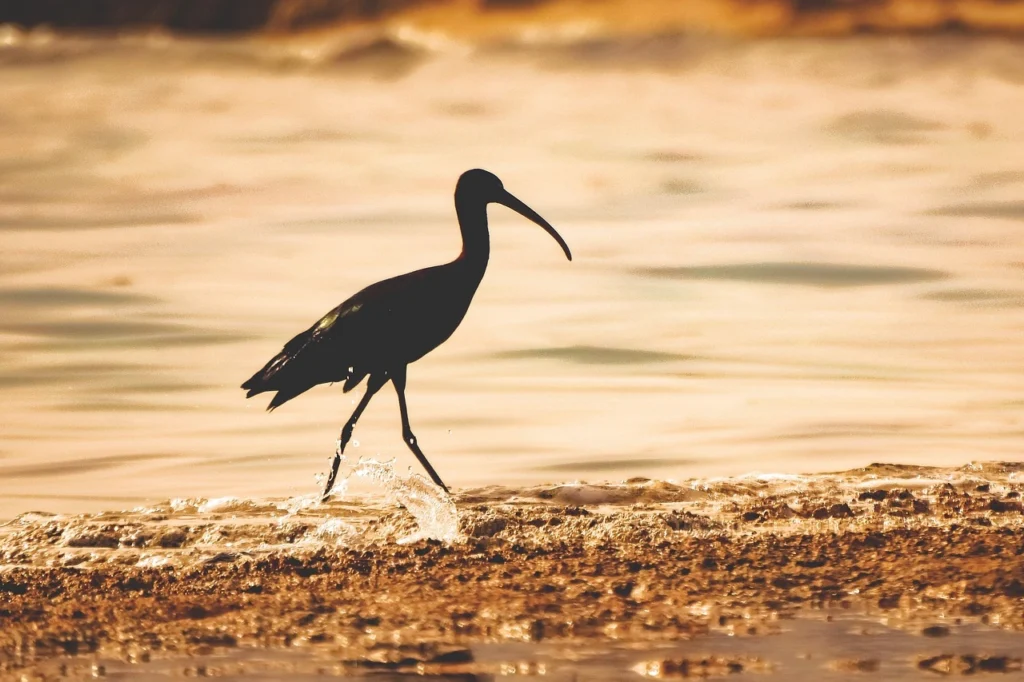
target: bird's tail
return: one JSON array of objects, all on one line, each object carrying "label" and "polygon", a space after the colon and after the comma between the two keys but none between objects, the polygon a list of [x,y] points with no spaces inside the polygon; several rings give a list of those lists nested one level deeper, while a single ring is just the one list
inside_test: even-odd
[{"label": "bird's tail", "polygon": [[247,398],[266,392],[277,391],[267,409],[271,411],[295,397],[305,392],[319,383],[341,380],[345,374],[332,378],[333,371],[323,376],[323,357],[314,352],[311,356],[308,350],[316,339],[316,332],[322,327],[318,325],[292,338],[282,350],[262,368],[240,386],[247,391]]},{"label": "bird's tail", "polygon": [[269,361],[266,365],[253,375],[241,385],[242,389],[247,390],[246,399],[267,391],[279,390],[278,382],[273,381],[278,373],[285,365],[289,359],[289,354],[283,351]]},{"label": "bird's tail", "polygon": [[266,408],[268,412],[271,412],[281,405],[290,400],[307,391],[311,386],[300,388],[287,388],[279,390],[274,396]]},{"label": "bird's tail", "polygon": [[267,411],[272,411],[286,402],[308,390],[313,385],[297,386],[274,380],[277,368],[272,366],[275,361],[271,361],[267,366],[255,374],[240,387],[247,390],[246,399],[262,393],[276,391],[275,395],[267,407]]}]

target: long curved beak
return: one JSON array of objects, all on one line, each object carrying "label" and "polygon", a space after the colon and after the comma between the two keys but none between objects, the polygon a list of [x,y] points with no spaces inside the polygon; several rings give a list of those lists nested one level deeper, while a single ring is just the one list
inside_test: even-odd
[{"label": "long curved beak", "polygon": [[554,238],[563,250],[568,260],[571,261],[572,257],[569,247],[564,240],[548,222],[528,206],[506,190],[503,195],[495,200],[497,202],[515,211],[524,217],[539,225]]}]

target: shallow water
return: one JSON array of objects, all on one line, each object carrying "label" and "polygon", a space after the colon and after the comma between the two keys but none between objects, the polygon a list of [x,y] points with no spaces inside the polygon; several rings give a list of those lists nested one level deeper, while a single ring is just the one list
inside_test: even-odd
[{"label": "shallow water", "polygon": [[356,679],[369,676],[378,680],[420,679],[485,681],[514,675],[517,679],[592,680],[719,678],[752,672],[756,679],[846,680],[861,673],[878,680],[905,680],[927,675],[1001,674],[999,679],[1022,680],[1021,635],[955,619],[925,624],[904,622],[893,618],[870,618],[863,614],[837,612],[749,625],[744,631],[722,628],[689,641],[669,643],[600,641],[497,643],[437,649],[410,646],[403,660],[347,661],[343,649],[313,645],[295,650],[229,649],[199,657],[135,661],[66,659],[46,667],[73,676],[101,676],[113,679],[156,680],[181,677],[212,676],[227,679]]},{"label": "shallow water", "polygon": [[751,673],[789,679],[846,679],[861,672],[895,680],[933,674],[997,673],[1021,678],[1022,584],[1019,578],[1024,509],[1020,462],[951,468],[880,465],[830,475],[767,475],[665,482],[638,478],[622,484],[566,484],[462,489],[452,501],[418,474],[404,479],[387,463],[364,461],[352,473],[382,481],[392,499],[336,495],[323,505],[315,494],[285,499],[175,499],[128,511],[70,515],[27,513],[0,527],[0,615],[10,627],[0,630],[0,673],[150,678],[187,676],[288,679],[312,676],[461,679],[488,679],[511,675],[565,679],[712,677]]},{"label": "shallow water", "polygon": [[[0,152],[0,519],[31,510],[62,513],[131,508],[173,498],[288,499],[312,495],[354,398],[324,386],[270,415],[236,387],[295,334],[360,287],[381,278],[451,258],[459,249],[450,193],[461,170],[484,166],[558,228],[575,252],[571,264],[538,228],[499,208],[492,210],[492,265],[462,326],[449,342],[410,369],[409,407],[418,439],[445,482],[460,489],[499,484],[513,488],[563,480],[684,479],[760,471],[798,473],[846,469],[876,461],[940,465],[1019,458],[1024,441],[1023,326],[1024,46],[1000,39],[876,38],[729,43],[667,38],[615,42],[562,36],[487,50],[430,36],[398,34],[363,44],[327,39],[285,42],[179,41],[160,36],[97,40],[61,38],[42,33],[6,39],[0,50]],[[350,453],[416,465],[401,443],[396,405],[389,389],[374,401],[355,432],[361,446]]]},{"label": "shallow water", "polygon": [[[816,475],[765,475],[670,482],[639,478],[616,484],[573,483],[515,487],[490,486],[460,490],[452,499],[418,473],[402,477],[390,463],[367,460],[344,466],[338,491],[325,503],[314,493],[292,498],[176,498],[128,510],[81,514],[25,513],[0,526],[0,568],[74,567],[81,569],[116,567],[185,568],[221,563],[245,564],[272,556],[307,556],[323,548],[373,549],[385,545],[414,543],[423,540],[463,543],[501,536],[501,542],[533,542],[553,550],[562,544],[624,546],[646,535],[686,531],[705,537],[740,536],[752,533],[808,534],[953,527],[958,524],[1005,528],[1019,533],[1024,526],[1024,464],[1008,463],[946,468],[878,465],[854,471]],[[347,492],[349,482],[362,478],[378,482],[386,493],[354,496]]]}]

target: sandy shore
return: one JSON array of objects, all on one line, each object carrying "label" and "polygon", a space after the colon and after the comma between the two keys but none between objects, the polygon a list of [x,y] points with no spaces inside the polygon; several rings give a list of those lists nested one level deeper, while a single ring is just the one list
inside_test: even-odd
[{"label": "sandy shore", "polygon": [[[462,539],[453,543],[376,541],[352,548],[299,544],[290,549],[234,551],[226,541],[224,551],[179,564],[139,560],[146,547],[182,552],[195,528],[146,535],[130,524],[92,519],[93,536],[79,532],[74,543],[93,563],[59,567],[59,559],[34,560],[26,548],[59,544],[69,531],[59,520],[30,523],[4,543],[7,567],[0,575],[0,670],[6,673],[52,670],[56,661],[106,660],[138,663],[167,657],[206,656],[227,650],[289,650],[306,645],[326,653],[345,670],[442,670],[473,664],[472,645],[490,642],[654,642],[698,639],[723,628],[744,634],[769,633],[787,619],[826,609],[850,609],[926,637],[966,622],[1012,631],[1024,630],[1024,536],[1019,492],[948,484],[914,491],[889,485],[852,494],[735,494],[722,505],[684,508],[635,498],[627,505],[570,506],[553,502],[483,504],[468,493],[458,502]],[[403,509],[390,508],[370,523],[396,536],[416,527]],[[986,664],[1019,671],[1020,660],[1011,656]],[[919,666],[939,665],[921,653]]]},{"label": "sandy shore", "polygon": [[182,0],[108,0],[94,3],[26,2],[0,1],[0,21],[33,26],[42,24],[75,29],[121,29],[127,27],[159,26],[182,32],[228,33],[254,31],[293,32],[340,25],[359,25],[393,19],[419,21],[429,16],[429,23],[451,29],[488,27],[502,33],[535,24],[594,21],[619,30],[692,31],[745,36],[794,35],[848,35],[859,32],[940,32],[952,29],[986,33],[1018,34],[1024,27],[1024,4],[1018,0],[757,0],[701,0],[683,3],[660,0],[591,3],[568,0],[450,0],[443,2],[416,0],[215,0],[199,3]]}]

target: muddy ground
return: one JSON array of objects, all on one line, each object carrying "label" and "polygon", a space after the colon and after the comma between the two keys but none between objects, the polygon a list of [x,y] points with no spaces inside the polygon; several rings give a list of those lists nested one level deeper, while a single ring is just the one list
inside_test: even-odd
[{"label": "muddy ground", "polygon": [[[138,551],[148,546],[183,552],[192,528],[146,534],[126,525],[95,520],[93,536],[78,532],[74,544],[93,559],[86,564],[34,557],[23,549],[28,538],[33,546],[67,544],[67,524],[57,520],[32,522],[6,543],[7,568],[0,574],[0,671],[30,671],[64,656],[89,654],[115,660],[144,661],[154,657],[198,655],[239,647],[281,648],[314,645],[356,669],[402,669],[467,663],[472,642],[577,640],[683,640],[724,628],[751,635],[808,610],[843,608],[884,615],[925,636],[940,634],[935,623],[978,622],[1012,630],[1024,630],[1024,537],[1019,493],[942,487],[923,491],[880,489],[847,496],[792,499],[780,496],[733,501],[708,514],[638,502],[623,506],[567,506],[551,503],[489,505],[459,501],[461,540],[449,544],[425,539],[405,545],[381,541],[348,548],[319,544],[272,550],[226,551],[189,562],[140,567]],[[371,524],[398,535],[413,523],[394,507]]]}]

